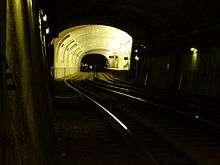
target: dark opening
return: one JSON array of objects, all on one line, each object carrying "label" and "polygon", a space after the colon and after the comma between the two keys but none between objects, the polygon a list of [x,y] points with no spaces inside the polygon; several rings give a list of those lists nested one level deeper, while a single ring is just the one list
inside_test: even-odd
[{"label": "dark opening", "polygon": [[86,55],[82,58],[81,63],[80,71],[85,72],[91,71],[100,72],[104,72],[106,70],[107,66],[107,60],[105,56],[100,54],[90,54]]}]

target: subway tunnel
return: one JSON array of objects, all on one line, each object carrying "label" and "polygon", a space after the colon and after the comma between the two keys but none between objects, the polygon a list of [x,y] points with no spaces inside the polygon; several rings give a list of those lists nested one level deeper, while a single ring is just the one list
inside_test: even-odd
[{"label": "subway tunnel", "polygon": [[187,0],[170,1],[166,0],[122,0],[83,0],[79,1],[69,0],[0,0],[0,75],[0,164],[5,165],[31,164],[35,165],[58,164],[158,164],[183,164],[218,165],[220,161],[220,106],[219,102],[220,96],[220,23],[219,4],[217,0],[209,1]]},{"label": "subway tunnel", "polygon": [[104,55],[98,54],[89,54],[85,56],[84,56],[81,61],[80,71],[89,71],[104,72],[106,68],[107,70],[108,61],[105,57]]}]

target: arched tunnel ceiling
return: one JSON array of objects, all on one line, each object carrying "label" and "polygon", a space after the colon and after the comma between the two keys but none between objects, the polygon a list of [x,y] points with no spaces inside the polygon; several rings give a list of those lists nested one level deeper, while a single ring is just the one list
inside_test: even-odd
[{"label": "arched tunnel ceiling", "polygon": [[40,0],[44,8],[46,8],[50,18],[51,27],[53,35],[57,35],[61,31],[72,26],[84,24],[103,24],[117,27],[128,32],[137,39],[153,43],[167,42],[184,34],[200,34],[201,32],[213,30],[219,34],[219,7],[217,0],[210,1],[194,0],[177,0],[173,1],[167,0],[105,0],[82,0],[78,1],[70,0]]},{"label": "arched tunnel ceiling", "polygon": [[128,33],[117,28],[112,27],[104,25],[82,25],[80,26],[76,26],[65,30],[60,33],[58,37],[54,41],[54,72],[56,78],[64,77],[66,75],[72,74],[80,70],[81,61],[84,56],[88,54],[102,54],[107,59],[108,63],[108,68],[120,70],[128,70],[130,66],[130,60],[132,45],[132,37]]}]

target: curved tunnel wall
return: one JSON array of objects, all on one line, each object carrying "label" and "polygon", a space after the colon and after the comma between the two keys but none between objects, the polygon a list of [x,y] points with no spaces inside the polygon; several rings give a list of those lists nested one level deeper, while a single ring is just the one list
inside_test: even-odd
[{"label": "curved tunnel wall", "polygon": [[139,64],[138,82],[150,88],[154,88],[167,89],[170,91],[178,91],[190,94],[196,95],[200,95],[216,97],[220,97],[220,86],[219,88],[220,80],[219,76],[220,72],[220,59],[218,55],[220,51],[219,50],[218,43],[214,43],[205,45],[199,45],[199,42],[196,47],[197,51],[193,51],[189,45],[182,46],[170,48],[166,48],[148,51],[144,52],[140,55],[141,61]]},{"label": "curved tunnel wall", "polygon": [[130,60],[132,44],[132,37],[127,33],[119,29],[113,27],[102,25],[83,25],[67,29],[60,33],[58,38],[54,39],[54,50],[55,54],[54,63],[54,78],[61,78],[75,73],[80,71],[80,63],[82,59],[85,55],[93,53],[102,54],[107,58],[109,65],[109,69],[124,70],[128,70],[130,67]]}]

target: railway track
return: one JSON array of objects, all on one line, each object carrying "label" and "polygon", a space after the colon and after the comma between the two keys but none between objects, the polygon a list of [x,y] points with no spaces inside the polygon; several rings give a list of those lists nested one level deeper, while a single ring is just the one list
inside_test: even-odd
[{"label": "railway track", "polygon": [[[110,74],[106,72],[107,73],[97,74],[96,73],[95,79],[104,83],[114,84],[114,86],[123,87],[135,90],[140,92],[144,92],[143,91],[150,96],[154,98],[161,99],[167,102],[171,101],[174,102],[174,101],[179,103],[180,104],[186,104],[191,106],[200,107],[208,107],[208,108],[212,107],[212,109],[220,109],[219,101],[214,98],[210,98],[203,96],[194,96],[184,93],[177,92],[173,92],[169,93],[167,90],[155,88],[147,88],[147,86],[141,85],[136,84],[125,81],[115,78]],[[102,81],[104,79],[106,81]]]},{"label": "railway track", "polygon": [[147,90],[145,90],[141,88],[137,88],[133,86],[129,85],[125,85],[115,82],[110,82],[104,81],[100,79],[95,78],[96,81],[93,81],[94,84],[110,89],[120,91],[146,100],[151,104],[156,104],[164,107],[164,108],[168,107],[171,111],[172,110],[178,109],[181,113],[183,112],[191,116],[214,124],[220,126],[220,105],[212,103],[214,104],[209,104],[203,101],[198,101],[198,100],[193,102],[189,101],[190,100],[182,97],[182,96],[179,98],[174,96],[175,98],[171,97],[167,95],[163,95],[153,92],[153,93]]},{"label": "railway track", "polygon": [[[180,149],[180,152],[184,152],[188,157],[189,155],[200,164],[219,164],[219,155],[220,151],[219,136],[219,128],[214,125],[207,123],[187,115],[182,115],[182,113],[177,113],[168,109],[159,107],[151,104],[145,103],[141,103],[137,100],[134,101],[132,98],[121,95],[118,93],[114,93],[114,96],[108,94],[111,89],[105,90],[99,86],[93,94],[93,96],[95,92],[97,99],[103,100],[103,104],[107,105],[118,110],[114,110],[114,114],[115,113],[123,112],[124,115],[118,115],[122,118],[128,114],[133,117],[135,116],[141,121],[152,128],[154,132],[163,136],[164,138],[172,143],[173,141],[173,146]],[[88,81],[84,83],[83,88],[87,88],[88,91],[94,91],[95,85]],[[125,123],[128,122],[128,119],[123,119]]]},{"label": "railway track", "polygon": [[[126,127],[128,127],[130,134],[136,145],[140,147],[146,154],[149,157],[153,160],[155,164],[165,164],[169,165],[180,164],[197,164],[197,162],[191,158],[191,156],[177,148],[175,144],[174,146],[167,138],[165,138],[148,126],[144,124],[136,118],[134,116],[128,115],[124,112],[118,111],[119,109],[104,102],[101,101],[103,100],[99,98],[92,92],[92,89],[86,89],[79,84],[78,84],[76,88],[86,93],[91,96],[92,96],[97,100],[101,102],[110,109],[113,114],[117,114],[117,117],[125,123]],[[107,97],[101,93],[97,91],[95,91],[95,93],[102,97]]]},{"label": "railway track", "polygon": [[54,125],[57,138],[57,148],[56,146],[57,154],[57,164],[67,165],[72,164],[92,164],[96,165],[101,164],[148,164],[153,165],[155,164],[151,158],[146,155],[140,148],[133,144],[133,140],[131,138],[128,134],[126,130],[122,129],[117,122],[116,122],[99,107],[88,99],[68,87],[62,82],[58,82],[55,85],[54,99],[55,113]]}]

